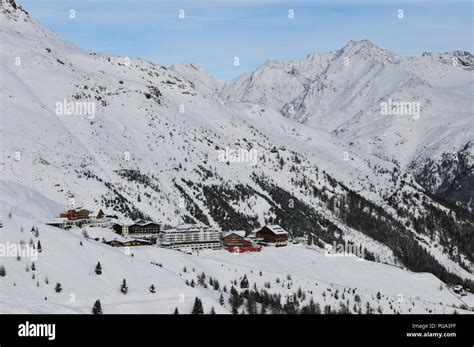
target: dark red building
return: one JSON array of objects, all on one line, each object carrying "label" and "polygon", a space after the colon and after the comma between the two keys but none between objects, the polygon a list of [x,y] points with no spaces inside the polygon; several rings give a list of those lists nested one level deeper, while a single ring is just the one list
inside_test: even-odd
[{"label": "dark red building", "polygon": [[288,242],[288,232],[278,225],[266,225],[256,232],[256,241],[261,244],[268,245],[274,245],[278,247],[282,246],[286,246]]},{"label": "dark red building", "polygon": [[71,209],[65,212],[60,213],[60,218],[67,218],[68,220],[85,219],[89,218],[90,211],[86,210],[88,209],[76,208],[78,209]]},{"label": "dark red building", "polygon": [[229,248],[240,247],[238,248],[252,247],[252,242],[246,239],[245,238],[245,231],[231,231],[226,234],[223,238],[223,244],[224,248]]}]

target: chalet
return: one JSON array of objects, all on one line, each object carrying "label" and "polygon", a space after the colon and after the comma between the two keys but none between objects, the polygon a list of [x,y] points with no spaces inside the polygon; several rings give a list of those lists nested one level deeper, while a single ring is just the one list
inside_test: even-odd
[{"label": "chalet", "polygon": [[244,238],[246,233],[245,231],[231,231],[226,233],[225,233],[222,239],[224,248],[229,248],[240,247],[238,248],[247,247],[252,247],[252,242]]},{"label": "chalet", "polygon": [[212,249],[216,250],[222,248],[221,243],[221,230],[207,226],[199,226],[191,224],[185,224],[172,229],[164,230],[160,232],[160,236],[158,242],[161,247],[171,249],[179,250],[188,252],[206,249]]},{"label": "chalet", "polygon": [[114,224],[113,227],[114,231],[118,234],[125,237],[128,236],[136,238],[157,239],[160,232],[160,225],[153,222],[149,222],[140,221],[130,224]]},{"label": "chalet", "polygon": [[123,242],[118,240],[109,240],[111,241],[106,241],[105,243],[113,247],[121,247],[123,246]]},{"label": "chalet", "polygon": [[229,231],[224,235],[222,240],[224,248],[228,251],[234,253],[258,252],[261,250],[261,246],[256,245],[253,241],[248,239],[245,237],[246,233],[245,231]]},{"label": "chalet", "polygon": [[286,246],[288,242],[288,232],[278,225],[266,225],[256,232],[255,236],[258,243],[264,245],[273,245],[277,247]]},{"label": "chalet", "polygon": [[152,244],[150,241],[141,239],[131,239],[133,240],[128,240],[123,242],[123,246],[125,247],[134,246],[139,246],[150,245]]},{"label": "chalet", "polygon": [[102,219],[106,216],[105,215],[102,209],[100,209],[96,215],[96,217],[94,218],[98,219]]},{"label": "chalet", "polygon": [[120,240],[118,239],[114,239],[109,241],[103,242],[113,247],[129,247],[138,246],[151,245],[151,242],[147,241],[148,240],[134,239],[124,239]]},{"label": "chalet", "polygon": [[95,212],[82,208],[76,208],[63,212],[61,212],[58,218],[53,219],[50,223],[46,223],[49,225],[64,229],[68,229],[72,227],[78,227],[80,228],[86,225],[93,227],[111,227],[111,219],[107,217],[101,209],[99,211]]},{"label": "chalet", "polygon": [[68,220],[88,219],[89,217],[90,211],[86,209],[80,208],[76,208],[74,209],[70,209],[67,211],[60,213],[60,218],[65,218]]}]

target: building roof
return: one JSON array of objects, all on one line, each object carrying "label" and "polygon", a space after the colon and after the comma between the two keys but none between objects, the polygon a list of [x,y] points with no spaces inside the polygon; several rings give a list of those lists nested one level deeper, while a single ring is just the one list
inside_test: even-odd
[{"label": "building roof", "polygon": [[127,226],[129,227],[134,226],[147,226],[151,224],[153,225],[157,225],[159,226],[160,224],[155,222],[151,222],[140,221],[136,222],[119,222],[114,224],[114,225],[123,226]]},{"label": "building roof", "polygon": [[235,234],[243,238],[245,237],[246,233],[246,231],[242,230],[239,230],[235,231],[230,231],[226,232],[223,236],[224,238],[232,234]]},{"label": "building roof", "polygon": [[182,233],[189,232],[204,231],[213,232],[213,231],[217,232],[221,231],[219,229],[211,227],[206,225],[186,224],[183,224],[174,228],[162,230],[162,232],[166,233],[173,232],[184,232]]},{"label": "building roof", "polygon": [[281,235],[287,235],[288,233],[288,232],[278,225],[266,225],[267,228],[271,230],[274,234]]}]

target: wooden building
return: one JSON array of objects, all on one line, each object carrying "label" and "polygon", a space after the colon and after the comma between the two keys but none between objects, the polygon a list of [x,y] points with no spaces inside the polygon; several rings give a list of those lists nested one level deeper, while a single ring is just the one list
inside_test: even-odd
[{"label": "wooden building", "polygon": [[120,235],[125,237],[127,236],[143,238],[152,239],[157,239],[160,232],[160,225],[156,223],[152,222],[146,222],[141,221],[131,224],[114,224],[113,227],[114,231]]},{"label": "wooden building", "polygon": [[237,247],[241,248],[248,247],[252,247],[252,242],[246,239],[245,238],[245,231],[231,231],[226,233],[223,237],[223,244],[224,248],[232,248]]},{"label": "wooden building", "polygon": [[288,242],[288,232],[278,225],[266,225],[256,232],[256,241],[261,244],[266,245],[273,245],[277,247],[286,246]]},{"label": "wooden building", "polygon": [[75,209],[71,209],[65,212],[60,213],[60,218],[67,218],[68,220],[87,219],[89,218],[90,211],[86,209],[81,208],[77,208]]},{"label": "wooden building", "polygon": [[113,247],[129,247],[138,246],[151,245],[152,243],[146,240],[137,239],[133,239],[121,240],[113,239],[115,240],[106,241],[105,243]]}]

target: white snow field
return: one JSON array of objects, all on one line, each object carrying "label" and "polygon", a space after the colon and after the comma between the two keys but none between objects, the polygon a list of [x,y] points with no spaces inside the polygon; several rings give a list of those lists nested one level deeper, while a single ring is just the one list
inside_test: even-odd
[{"label": "white snow field", "polygon": [[[224,285],[230,290],[233,279],[239,281],[245,275],[249,278],[250,288],[263,289],[266,281],[271,283],[268,293],[281,293],[284,301],[286,295],[292,295],[300,286],[306,295],[306,304],[312,298],[323,307],[328,304],[337,309],[340,301],[348,302],[351,311],[355,303],[354,289],[361,299],[360,305],[364,313],[368,301],[375,311],[380,305],[383,313],[469,313],[458,307],[472,300],[472,295],[459,299],[436,277],[428,273],[413,273],[393,266],[352,258],[326,256],[323,250],[316,247],[290,244],[286,247],[274,248],[265,248],[259,253],[233,254],[226,251],[203,251],[197,256],[151,246],[116,248],[84,237],[80,229],[64,230],[40,224],[14,214],[10,218],[4,214],[1,235],[2,244],[19,244],[22,239],[28,244],[30,238],[36,243],[40,239],[42,251],[37,257],[22,257],[19,261],[14,254],[2,259],[7,275],[0,280],[0,313],[90,313],[95,300],[100,299],[104,313],[173,313],[176,307],[180,313],[190,313],[196,296],[201,298],[206,314],[214,307],[216,313],[229,313],[231,308],[227,301],[229,294],[223,293],[227,303],[222,308],[218,300]],[[202,272],[220,282],[220,291],[213,290],[206,279],[207,288],[197,285],[193,288],[185,284],[185,280],[198,282],[197,277]],[[125,277],[129,290],[126,295],[120,292],[120,285]],[[111,231],[98,228],[93,236],[106,235]],[[30,231],[33,224],[39,228],[39,238],[35,237]],[[101,276],[94,273],[98,261],[103,269]],[[55,285],[59,282],[63,288],[60,293],[55,293]],[[151,294],[148,289],[152,283],[156,288],[156,294]],[[339,300],[332,297],[338,289]],[[377,299],[377,292],[381,292],[381,300]],[[34,260],[35,271],[30,270]],[[345,290],[345,301],[341,297]]]}]

